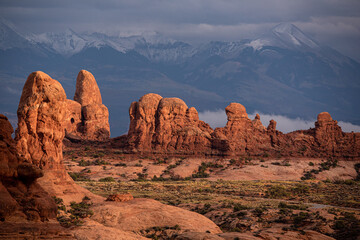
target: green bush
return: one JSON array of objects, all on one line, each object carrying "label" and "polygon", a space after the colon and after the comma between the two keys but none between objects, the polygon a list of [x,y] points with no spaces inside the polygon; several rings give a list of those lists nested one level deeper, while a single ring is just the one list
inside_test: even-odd
[{"label": "green bush", "polygon": [[357,239],[360,235],[360,221],[355,217],[354,213],[346,212],[342,214],[343,216],[337,219],[335,219],[334,225],[331,227],[335,230],[334,237],[337,239]]},{"label": "green bush", "polygon": [[99,182],[115,182],[115,179],[112,177],[107,177],[99,179]]},{"label": "green bush", "polygon": [[280,185],[272,185],[265,193],[265,197],[270,198],[280,198],[289,197],[290,195],[289,191],[284,187]]},{"label": "green bush", "polygon": [[239,203],[235,203],[233,207],[233,211],[235,212],[248,209],[248,207],[244,206]]},{"label": "green bush", "polygon": [[297,228],[301,226],[305,225],[305,224],[308,220],[309,222],[310,214],[306,212],[301,212],[297,214],[293,214],[292,216],[292,220],[295,228]]},{"label": "green bush", "polygon": [[83,159],[81,159],[78,164],[80,166],[90,166],[91,164],[91,162],[90,161],[86,161]]},{"label": "green bush", "polygon": [[73,180],[76,181],[90,181],[90,178],[86,176],[83,175],[83,173],[77,172],[68,172],[68,173]]}]

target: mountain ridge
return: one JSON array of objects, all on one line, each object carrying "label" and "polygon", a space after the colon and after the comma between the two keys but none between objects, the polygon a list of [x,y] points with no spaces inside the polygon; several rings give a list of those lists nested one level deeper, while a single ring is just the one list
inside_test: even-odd
[{"label": "mountain ridge", "polygon": [[[48,72],[61,81],[67,93],[73,94],[75,77],[79,69],[87,69],[94,74],[104,97],[104,104],[109,107],[111,127],[115,136],[125,132],[129,123],[126,110],[132,101],[149,92],[157,93],[165,97],[180,97],[193,106],[198,106],[199,111],[223,109],[231,102],[240,102],[248,107],[249,112],[258,111],[295,118],[312,119],[320,112],[325,111],[330,112],[334,118],[360,125],[360,115],[357,105],[360,100],[360,63],[314,41],[294,25],[285,23],[276,26],[257,38],[231,42],[213,41],[194,46],[188,43],[167,38],[158,33],[150,33],[145,36],[111,36],[101,33],[90,33],[78,34],[70,29],[64,34],[43,34],[41,41],[34,36],[28,39],[23,38],[24,43],[17,46],[13,44],[10,48],[0,48],[0,82],[6,86],[0,90],[4,104],[0,105],[2,111],[16,113],[16,99],[13,104],[10,99],[15,99],[12,93],[6,89],[22,90],[19,79],[25,79],[28,73],[38,69]],[[280,36],[283,40],[270,43],[270,38],[274,41]],[[6,35],[2,35],[0,45],[5,42]],[[279,36],[273,36],[274,30]],[[14,33],[14,37],[22,37]],[[293,41],[292,36],[298,40]]]}]

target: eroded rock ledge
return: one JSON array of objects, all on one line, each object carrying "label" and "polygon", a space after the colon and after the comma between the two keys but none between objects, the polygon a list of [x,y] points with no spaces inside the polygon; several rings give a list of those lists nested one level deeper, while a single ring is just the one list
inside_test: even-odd
[{"label": "eroded rock ledge", "polygon": [[254,120],[249,119],[244,106],[238,103],[231,103],[225,109],[228,120],[225,127],[213,130],[209,125],[198,118],[198,113],[194,107],[189,108],[180,98],[163,98],[157,94],[151,93],[145,95],[137,102],[133,102],[129,108],[130,122],[129,130],[127,135],[118,139],[123,142],[119,146],[128,149],[133,152],[149,153],[180,154],[233,155],[255,155],[310,157],[338,157],[354,159],[360,157],[360,133],[344,133],[336,121],[332,119],[329,113],[325,112],[319,114],[315,127],[308,130],[302,130],[284,134],[276,129],[276,121],[271,120],[267,127],[263,126],[258,113]]}]

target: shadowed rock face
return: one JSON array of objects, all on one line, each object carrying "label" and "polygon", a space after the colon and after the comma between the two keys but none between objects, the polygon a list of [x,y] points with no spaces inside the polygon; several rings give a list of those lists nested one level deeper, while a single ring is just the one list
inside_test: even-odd
[{"label": "shadowed rock face", "polygon": [[94,140],[103,141],[108,140],[110,136],[109,115],[107,107],[103,105],[100,91],[95,79],[91,73],[85,70],[81,70],[78,75],[76,85],[76,90],[73,102],[72,100],[66,100],[66,115],[65,124],[66,134],[68,138],[78,138],[86,140]]},{"label": "shadowed rock face", "polygon": [[24,162],[25,160],[18,156],[15,143],[11,136],[13,129],[7,118],[4,115],[0,114],[0,221],[12,222],[28,220],[35,221],[42,221],[56,217],[57,207],[54,201],[39,185],[36,180],[44,175],[41,169],[38,167],[30,163]]},{"label": "shadowed rock face", "polygon": [[180,99],[176,98],[163,98],[159,95],[151,93],[143,96],[138,102],[132,102],[129,110],[130,120],[130,126],[127,141],[130,149],[146,152],[156,151],[157,152],[182,152],[185,154],[190,154],[207,151],[211,147],[210,136],[212,130],[209,125],[199,120],[197,112],[195,108],[188,108],[186,104]]},{"label": "shadowed rock face", "polygon": [[225,109],[228,121],[225,127],[212,130],[209,125],[198,119],[198,114],[195,108],[190,108],[179,98],[163,98],[156,94],[151,93],[143,96],[138,102],[133,102],[129,108],[130,124],[126,145],[131,151],[166,153],[191,154],[236,155],[264,155],[280,156],[332,157],[330,156],[360,158],[360,133],[343,133],[336,121],[332,119],[329,113],[320,113],[314,129],[293,132],[286,134],[276,130],[276,121],[271,120],[267,128],[262,124],[258,113],[253,121],[249,119],[244,106],[238,103],[231,103]]}]

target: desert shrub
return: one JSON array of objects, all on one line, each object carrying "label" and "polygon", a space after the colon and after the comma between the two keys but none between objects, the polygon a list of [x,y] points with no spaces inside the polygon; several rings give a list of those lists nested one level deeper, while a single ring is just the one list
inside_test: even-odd
[{"label": "desert shrub", "polygon": [[82,174],[84,173],[76,172],[68,172],[68,173],[73,180],[76,181],[89,181],[90,179],[90,178],[84,175]]},{"label": "desert shrub", "polygon": [[83,159],[81,159],[78,164],[80,166],[90,166],[91,164],[91,162],[90,161],[86,161]]},{"label": "desert shrub", "polygon": [[169,170],[177,167],[177,165],[175,164],[171,164],[173,165],[168,165],[167,170]]},{"label": "desert shrub", "polygon": [[281,165],[280,162],[273,162],[270,164],[275,165],[281,166],[279,165]]},{"label": "desert shrub", "polygon": [[92,149],[91,148],[90,146],[86,146],[84,149],[84,151],[88,151]]},{"label": "desert shrub", "polygon": [[266,211],[268,210],[264,207],[256,207],[252,212],[255,216],[261,218],[265,211]]},{"label": "desert shrub", "polygon": [[204,171],[206,171],[208,166],[207,163],[203,162],[202,162],[198,169],[198,172],[194,174],[192,174],[192,177],[195,178],[205,178],[209,177],[209,174]]},{"label": "desert shrub", "polygon": [[107,177],[99,179],[99,182],[115,182],[115,179],[112,177]]},{"label": "desert shrub", "polygon": [[235,203],[233,207],[233,211],[235,212],[248,209],[249,208],[245,206],[240,204],[241,203]]},{"label": "desert shrub", "polygon": [[[301,177],[301,180],[306,180],[313,179],[315,178],[313,174],[317,174],[323,171],[329,170],[338,166],[338,160],[336,159],[328,159],[327,161],[320,163],[320,165],[318,169],[314,169],[305,172],[303,177]],[[310,163],[309,164],[310,166]]]},{"label": "desert shrub", "polygon": [[127,167],[127,164],[123,163],[118,163],[114,165],[117,166]]},{"label": "desert shrub", "polygon": [[310,166],[314,166],[314,163],[313,162],[309,162],[308,165]]},{"label": "desert shrub", "polygon": [[360,163],[356,163],[355,165],[354,163],[354,169],[355,169],[357,173],[357,178],[356,176],[355,180],[358,181],[360,180]]},{"label": "desert shrub", "polygon": [[91,204],[84,202],[77,203],[75,202],[71,202],[70,205],[71,209],[69,210],[69,214],[70,213],[76,217],[80,218],[84,218],[89,217],[93,215],[93,211],[89,209],[92,204]]},{"label": "desert shrub", "polygon": [[97,159],[91,163],[94,165],[108,165],[109,163],[105,161],[100,159]]},{"label": "desert shrub", "polygon": [[342,214],[343,216],[339,218],[336,218],[333,226],[331,227],[335,230],[334,237],[337,239],[343,239],[345,240],[350,239],[348,240],[357,239],[360,235],[360,221],[355,217],[354,213],[346,212]]},{"label": "desert shrub", "polygon": [[293,188],[291,190],[293,193],[298,194],[308,194],[310,190],[309,186],[304,184],[298,183],[300,184],[298,184]]},{"label": "desert shrub", "polygon": [[151,180],[152,181],[165,181],[168,180],[162,177],[163,176],[157,177],[155,174]]},{"label": "desert shrub", "polygon": [[104,157],[105,154],[102,152],[97,152],[99,153],[95,153],[93,156],[93,158],[100,158]]},{"label": "desert shrub", "polygon": [[64,204],[63,199],[59,198],[58,198],[55,196],[53,196],[53,198],[55,202],[57,205],[58,210],[66,211],[66,208]]},{"label": "desert shrub", "polygon": [[229,163],[231,164],[229,165],[233,165],[237,162],[236,161],[235,159],[230,159]]},{"label": "desert shrub", "polygon": [[[83,202],[78,203],[74,202],[70,202],[70,208],[72,208],[68,211],[70,214],[70,216],[58,216],[57,219],[61,226],[65,227],[80,226],[83,224],[83,223],[82,219],[85,218],[89,217],[93,215],[93,211],[91,210],[90,209],[91,203]],[[86,197],[85,196],[83,200],[90,200],[90,199]]]},{"label": "desert shrub", "polygon": [[137,173],[138,178],[134,180],[137,181],[145,181],[148,175],[149,174],[143,173]]},{"label": "desert shrub", "polygon": [[280,202],[278,206],[278,208],[282,209],[286,209],[301,210],[306,210],[306,207],[305,206],[301,206],[293,204],[288,204],[284,202]]},{"label": "desert shrub", "polygon": [[305,225],[305,223],[309,221],[310,215],[309,213],[305,212],[301,212],[297,214],[293,214],[291,218],[292,218],[293,224],[295,228],[297,228],[301,226]]},{"label": "desert shrub", "polygon": [[211,204],[207,203],[201,208],[197,207],[193,210],[196,212],[203,215],[215,209],[211,208]]},{"label": "desert shrub", "polygon": [[303,177],[301,177],[301,180],[307,180],[314,179],[314,177],[312,173],[308,171],[305,172]]},{"label": "desert shrub", "polygon": [[270,198],[282,198],[290,196],[290,194],[288,190],[284,187],[280,185],[274,185],[272,186],[266,190],[265,195],[265,197]]}]

